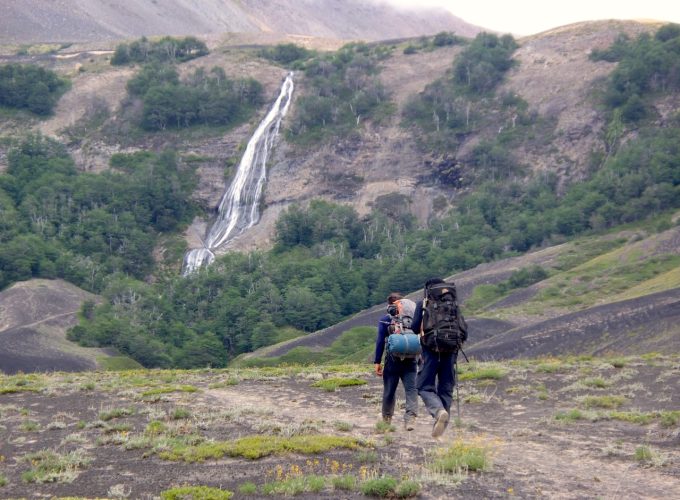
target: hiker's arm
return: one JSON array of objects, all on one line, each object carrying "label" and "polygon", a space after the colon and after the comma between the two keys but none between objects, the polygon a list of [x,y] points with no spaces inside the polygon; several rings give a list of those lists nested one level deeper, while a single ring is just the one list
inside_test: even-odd
[{"label": "hiker's arm", "polygon": [[374,361],[375,369],[377,375],[381,375],[382,371],[381,364],[385,345],[385,341],[387,334],[387,329],[388,325],[384,317],[380,319],[378,325],[375,348]]}]

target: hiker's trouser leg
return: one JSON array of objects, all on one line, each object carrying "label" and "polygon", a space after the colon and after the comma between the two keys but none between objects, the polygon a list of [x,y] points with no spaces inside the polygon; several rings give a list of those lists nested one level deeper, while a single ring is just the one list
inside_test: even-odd
[{"label": "hiker's trouser leg", "polygon": [[440,353],[437,375],[437,394],[445,410],[450,414],[450,410],[452,402],[453,392],[455,384],[455,379],[454,364],[458,354],[452,353]]},{"label": "hiker's trouser leg", "polygon": [[385,364],[383,370],[383,389],[382,412],[383,418],[392,417],[394,413],[395,402],[396,398],[396,392],[400,378],[398,369],[390,355],[386,355]]},{"label": "hiker's trouser leg", "polygon": [[424,347],[422,355],[423,361],[422,368],[417,376],[417,387],[418,393],[422,399],[425,406],[429,413],[434,417],[440,409],[445,408],[438,393],[436,382],[439,369],[439,353],[434,352]]},{"label": "hiker's trouser leg", "polygon": [[418,393],[416,385],[417,369],[417,363],[415,359],[407,359],[402,362],[402,372],[401,379],[404,387],[405,395],[405,413],[404,417],[406,421],[416,418],[417,414],[418,398]]}]

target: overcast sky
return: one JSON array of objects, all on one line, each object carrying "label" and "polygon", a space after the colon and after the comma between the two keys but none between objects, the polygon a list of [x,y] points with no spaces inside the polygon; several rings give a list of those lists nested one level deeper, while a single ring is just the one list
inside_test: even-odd
[{"label": "overcast sky", "polygon": [[557,1],[541,0],[385,0],[391,3],[414,6],[435,5],[445,7],[455,15],[472,24],[503,33],[511,33],[515,35],[530,35],[553,28],[580,21],[607,19],[650,19],[680,23],[680,1],[676,0],[563,0]]}]

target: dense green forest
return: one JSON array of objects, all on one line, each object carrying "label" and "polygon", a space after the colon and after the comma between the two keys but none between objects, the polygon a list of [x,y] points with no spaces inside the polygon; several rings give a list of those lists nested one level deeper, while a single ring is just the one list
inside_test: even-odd
[{"label": "dense green forest", "polygon": [[[515,96],[497,96],[494,90],[512,63],[513,38],[483,34],[464,47],[452,66],[451,74],[413,98],[411,125],[441,151],[455,151],[457,143],[448,144],[442,137],[466,131],[472,122],[457,121],[445,102],[469,102],[479,106],[494,106],[526,116],[526,122],[473,150],[469,168],[483,173],[449,213],[421,229],[412,217],[377,203],[370,215],[361,218],[353,208],[316,200],[306,207],[293,206],[282,213],[276,225],[275,246],[270,252],[229,253],[204,270],[185,278],[156,269],[150,254],[162,235],[181,231],[193,213],[189,197],[194,185],[193,173],[171,152],[113,156],[111,172],[100,174],[77,173],[63,146],[38,136],[31,137],[10,153],[8,171],[0,176],[0,286],[33,276],[62,277],[104,296],[104,305],[85,304],[80,324],[70,332],[70,338],[91,346],[114,346],[147,366],[223,366],[239,354],[296,334],[320,329],[370,305],[383,302],[388,292],[416,290],[431,275],[445,276],[494,259],[661,214],[680,206],[680,115],[667,117],[662,128],[649,117],[635,122],[635,134],[594,161],[590,177],[565,188],[553,174],[523,179],[521,166],[512,163],[512,147],[541,119],[525,113],[525,103]],[[373,86],[376,65],[385,52],[354,44],[334,54],[301,61],[317,93],[300,97],[289,135],[299,140],[345,133],[358,125],[355,107]],[[151,90],[183,85],[171,65],[146,66],[128,85],[131,95],[146,96]],[[654,37],[625,42],[626,49],[616,49],[631,67],[648,57],[644,47],[658,51],[658,44],[673,48],[673,30],[666,28]],[[505,290],[541,279],[542,269],[529,269],[500,285]],[[215,74],[195,74],[193,80],[206,82],[222,78]],[[667,84],[654,89],[656,97],[678,90]],[[606,88],[616,89],[621,77],[615,70]],[[668,65],[680,62],[680,52],[669,51]],[[670,225],[670,216],[657,218],[660,230]],[[628,123],[619,118],[618,138],[625,134]],[[352,88],[350,75],[360,75],[362,84]],[[317,111],[330,108],[329,123]],[[647,77],[658,83],[658,69]],[[610,106],[606,90],[600,103]],[[387,101],[372,101],[379,108]],[[614,124],[615,107],[609,111]]]},{"label": "dense green forest", "polygon": [[145,129],[152,131],[163,130],[167,128],[183,128],[198,124],[209,125],[231,125],[245,121],[262,102],[262,85],[254,79],[229,79],[222,68],[216,66],[207,72],[202,68],[198,69],[184,81],[180,81],[177,69],[171,65],[154,63],[145,66],[127,84],[128,93],[133,97],[141,99],[143,103],[141,126]]},{"label": "dense green forest", "polygon": [[209,54],[206,44],[194,37],[185,37],[180,39],[166,36],[158,40],[150,40],[143,36],[140,40],[129,43],[122,43],[117,45],[113,56],[111,60],[111,65],[122,65],[132,63],[149,63],[153,62],[164,63],[184,62],[199,57]]},{"label": "dense green forest", "polygon": [[302,64],[310,92],[297,98],[294,114],[287,130],[287,137],[290,141],[302,144],[310,144],[346,135],[363,125],[363,121],[368,119],[379,120],[381,116],[391,111],[391,103],[384,87],[377,77],[380,67],[379,62],[390,55],[390,48],[383,45],[370,46],[360,43],[351,43],[334,53],[319,55],[306,60]]},{"label": "dense green forest", "polygon": [[146,153],[135,155],[126,161],[113,160],[114,169],[100,174],[78,173],[71,158],[62,145],[40,136],[31,136],[9,153],[9,169],[0,176],[0,287],[33,277],[63,278],[94,292],[102,291],[106,278],[119,272],[141,280],[154,270],[152,252],[159,234],[173,232],[189,220],[195,209],[188,199],[195,186],[193,171],[179,168],[176,156],[171,152],[159,154]]},{"label": "dense green forest", "polygon": [[21,109],[26,109],[38,115],[47,115],[51,113],[58,99],[68,86],[69,82],[52,71],[33,65],[8,64],[0,66],[0,106]]}]

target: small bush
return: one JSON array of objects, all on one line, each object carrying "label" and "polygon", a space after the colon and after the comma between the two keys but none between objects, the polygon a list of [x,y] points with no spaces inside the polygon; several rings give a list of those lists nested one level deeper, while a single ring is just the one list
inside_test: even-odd
[{"label": "small bush", "polygon": [[135,414],[136,410],[132,406],[127,408],[118,408],[100,412],[99,415],[99,419],[105,422],[116,418],[120,418],[130,416]]},{"label": "small bush", "polygon": [[351,475],[344,475],[343,476],[333,477],[332,481],[333,488],[336,490],[351,491],[355,491],[356,487],[357,480],[355,476]]},{"label": "small bush", "polygon": [[173,412],[172,412],[170,416],[172,420],[186,419],[191,417],[191,413],[189,409],[180,407],[181,408],[175,408]]},{"label": "small bush", "polygon": [[654,454],[650,447],[645,445],[641,445],[636,448],[634,456],[636,460],[641,462],[648,461],[652,461]]},{"label": "small bush", "polygon": [[348,422],[340,421],[338,421],[334,423],[334,428],[337,430],[341,432],[348,432],[352,430],[353,428],[353,424]]},{"label": "small bush", "polygon": [[161,492],[161,500],[228,500],[232,498],[233,492],[212,487],[204,486],[186,486],[169,489]]},{"label": "small bush", "polygon": [[417,496],[420,491],[420,484],[415,481],[411,480],[404,480],[399,484],[395,490],[395,496],[398,498],[407,498]]},{"label": "small bush", "polygon": [[396,430],[395,426],[389,423],[382,420],[378,422],[375,425],[376,432],[381,433],[393,432]]},{"label": "small bush", "polygon": [[491,461],[487,447],[463,442],[462,440],[458,440],[449,448],[437,451],[433,460],[429,467],[436,472],[440,472],[459,473],[463,471],[484,471],[489,469],[491,465]]},{"label": "small bush", "polygon": [[396,479],[390,476],[382,476],[384,477],[368,480],[362,483],[360,488],[362,493],[367,496],[371,496],[385,498],[392,495],[394,493],[398,483]]},{"label": "small bush", "polygon": [[680,410],[675,410],[673,411],[662,411],[660,414],[660,422],[663,427],[671,427],[680,424]]},{"label": "small bush", "polygon": [[22,474],[22,478],[25,482],[32,483],[64,482],[71,483],[78,475],[80,469],[88,465],[90,461],[89,457],[77,451],[73,451],[62,455],[50,450],[44,450],[39,452],[27,454],[21,460],[31,464],[31,468]]},{"label": "small bush", "polygon": [[599,377],[595,377],[593,378],[589,378],[584,380],[583,383],[586,387],[599,388],[605,388],[610,385],[609,384],[608,382],[603,379]]},{"label": "small bush", "polygon": [[572,409],[574,410],[558,412],[555,416],[555,420],[566,422],[571,422],[586,419],[582,411],[577,409]]},{"label": "small bush", "polygon": [[254,483],[250,482],[246,482],[239,486],[239,493],[243,495],[256,495],[257,493],[257,487]]}]

